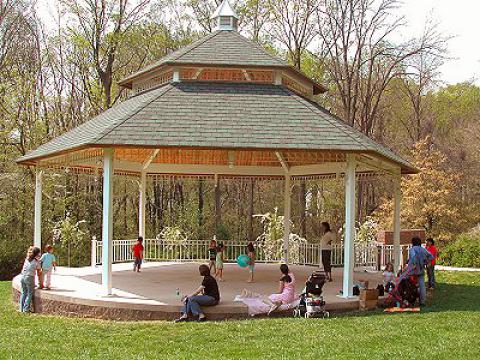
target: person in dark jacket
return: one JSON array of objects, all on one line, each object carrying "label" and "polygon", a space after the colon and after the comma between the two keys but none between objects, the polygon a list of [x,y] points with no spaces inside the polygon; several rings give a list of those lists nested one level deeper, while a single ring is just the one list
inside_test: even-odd
[{"label": "person in dark jacket", "polygon": [[203,280],[201,284],[191,295],[186,296],[181,300],[184,304],[181,311],[182,314],[180,318],[176,319],[175,322],[180,322],[187,321],[189,314],[197,317],[198,321],[205,321],[206,317],[202,310],[201,306],[214,306],[218,304],[220,300],[220,295],[217,282],[214,277],[211,276],[209,266],[202,264],[199,268],[200,275],[203,276]]}]

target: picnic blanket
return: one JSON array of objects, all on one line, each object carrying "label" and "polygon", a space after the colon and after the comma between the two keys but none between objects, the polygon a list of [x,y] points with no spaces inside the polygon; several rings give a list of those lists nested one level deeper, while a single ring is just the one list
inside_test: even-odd
[{"label": "picnic blanket", "polygon": [[384,309],[384,312],[389,313],[393,313],[410,312],[419,312],[421,311],[420,308],[416,307],[412,308],[406,308],[394,307],[390,307],[392,308],[388,308]]},{"label": "picnic blanket", "polygon": [[[243,302],[247,307],[249,316],[263,315],[268,313],[271,307],[264,301],[268,298],[266,295],[251,293],[244,293],[235,297],[234,301],[239,302]],[[292,310],[299,305],[300,300],[296,298],[292,303],[286,304],[281,305],[275,312],[280,312],[285,311]]]}]

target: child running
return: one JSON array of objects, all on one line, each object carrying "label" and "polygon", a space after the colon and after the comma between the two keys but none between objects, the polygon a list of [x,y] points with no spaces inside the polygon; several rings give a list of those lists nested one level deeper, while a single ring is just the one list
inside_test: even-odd
[{"label": "child running", "polygon": [[134,257],[134,262],[133,271],[140,272],[144,254],[143,237],[139,236],[136,243],[132,248],[132,252]]},{"label": "child running", "polygon": [[224,248],[225,248],[223,243],[219,243],[217,247],[216,258],[216,265],[215,263],[216,269],[216,279],[217,277],[220,282],[223,282],[223,274]]},{"label": "child running", "polygon": [[27,255],[21,273],[21,281],[20,279],[22,289],[20,298],[19,307],[20,312],[30,312],[31,304],[35,291],[35,272],[40,279],[41,277],[41,268],[40,259],[41,250],[37,247],[30,246],[28,250]]},{"label": "child running", "polygon": [[45,252],[40,259],[42,271],[42,275],[39,287],[41,289],[45,288],[49,291],[51,288],[51,280],[52,270],[56,270],[56,265],[57,267],[55,255],[53,253],[53,246],[47,245],[45,248]]},{"label": "child running", "polygon": [[[208,251],[209,261],[209,265],[210,273],[215,274],[216,274],[216,263],[217,247],[217,243],[215,239],[214,239],[210,241],[210,243]],[[213,267],[213,271],[212,273],[212,269]]]}]

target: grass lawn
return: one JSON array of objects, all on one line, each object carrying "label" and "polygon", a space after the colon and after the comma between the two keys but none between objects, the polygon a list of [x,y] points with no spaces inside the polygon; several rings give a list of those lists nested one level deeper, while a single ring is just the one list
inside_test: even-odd
[{"label": "grass lawn", "polygon": [[420,314],[384,314],[380,311],[337,316],[327,319],[257,319],[241,321],[176,324],[168,322],[141,322],[135,323],[88,320],[37,315],[24,315],[17,313],[11,302],[11,282],[0,282],[0,359],[171,359],[332,359],[480,359],[480,274],[439,272],[438,279],[440,283],[432,305]]}]

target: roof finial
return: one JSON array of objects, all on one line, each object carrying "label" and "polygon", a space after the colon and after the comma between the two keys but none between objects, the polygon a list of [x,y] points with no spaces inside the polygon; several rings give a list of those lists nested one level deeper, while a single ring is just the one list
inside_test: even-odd
[{"label": "roof finial", "polygon": [[223,0],[223,1],[216,10],[211,17],[215,22],[215,30],[237,30],[238,26],[238,20],[239,18],[231,6],[228,0]]}]

